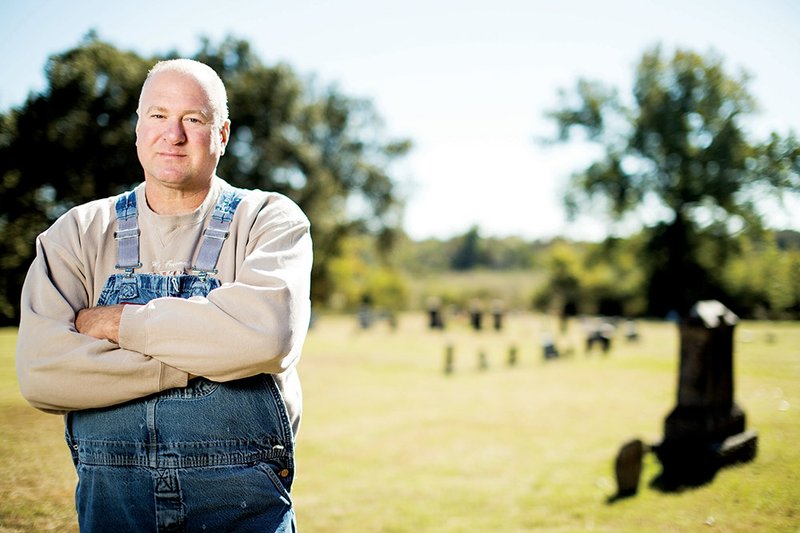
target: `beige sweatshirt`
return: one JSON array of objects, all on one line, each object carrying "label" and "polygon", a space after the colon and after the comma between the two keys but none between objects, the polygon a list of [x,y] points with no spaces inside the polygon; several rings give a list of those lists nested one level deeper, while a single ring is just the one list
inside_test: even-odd
[{"label": "beige sweatshirt", "polygon": [[[239,204],[217,265],[221,286],[205,297],[155,299],[143,306],[126,305],[121,319],[119,345],[78,333],[73,325],[78,310],[95,305],[108,276],[116,273],[117,249],[114,197],[96,201],[71,209],[37,238],[37,254],[24,283],[17,351],[17,372],[22,394],[33,406],[50,413],[109,406],[187,384],[189,373],[222,382],[264,373],[276,374],[296,434],[302,409],[302,396],[296,368],[310,320],[310,271],[313,260],[309,220],[291,200],[277,193],[250,191]],[[141,273],[175,274],[189,271],[224,182],[216,177],[210,193],[201,206],[189,215],[161,216],[148,209],[143,183],[136,188],[139,221]]]}]

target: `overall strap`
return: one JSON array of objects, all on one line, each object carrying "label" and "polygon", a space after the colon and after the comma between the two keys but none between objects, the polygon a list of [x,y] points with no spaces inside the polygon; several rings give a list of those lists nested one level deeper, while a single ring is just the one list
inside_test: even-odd
[{"label": "overall strap", "polygon": [[117,219],[117,230],[114,235],[117,242],[117,263],[115,268],[125,270],[126,274],[132,275],[135,269],[142,266],[139,259],[139,236],[138,217],[135,191],[130,191],[121,195],[117,199],[115,207]]},{"label": "overall strap", "polygon": [[236,210],[245,192],[241,190],[230,187],[223,190],[217,203],[208,226],[204,231],[203,238],[197,257],[196,262],[192,270],[202,278],[217,272],[215,268],[225,240],[229,234],[229,228]]}]

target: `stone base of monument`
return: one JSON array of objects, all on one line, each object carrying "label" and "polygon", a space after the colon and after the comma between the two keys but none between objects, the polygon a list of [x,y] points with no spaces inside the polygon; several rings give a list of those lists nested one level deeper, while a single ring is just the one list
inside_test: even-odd
[{"label": "stone base of monument", "polygon": [[661,488],[668,490],[673,490],[682,486],[695,486],[710,482],[721,468],[734,464],[751,461],[755,458],[757,451],[758,435],[756,431],[748,430],[727,437],[720,441],[707,441],[666,439],[660,443],[653,446],[652,450],[662,465],[662,472],[655,484]]},{"label": "stone base of monument", "polygon": [[756,431],[749,430],[729,437],[723,441],[716,453],[717,460],[721,467],[737,463],[748,462],[754,459],[757,453],[758,435]]}]

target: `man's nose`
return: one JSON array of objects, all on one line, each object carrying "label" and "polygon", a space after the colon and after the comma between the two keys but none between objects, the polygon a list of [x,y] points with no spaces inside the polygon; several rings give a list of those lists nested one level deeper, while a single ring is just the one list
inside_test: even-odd
[{"label": "man's nose", "polygon": [[173,144],[179,144],[185,141],[185,132],[182,120],[176,119],[178,120],[172,120],[168,122],[166,131],[164,136],[167,141]]}]

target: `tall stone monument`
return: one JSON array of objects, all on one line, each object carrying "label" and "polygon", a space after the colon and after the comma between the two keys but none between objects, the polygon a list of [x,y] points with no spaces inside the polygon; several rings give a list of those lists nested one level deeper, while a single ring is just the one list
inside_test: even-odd
[{"label": "tall stone monument", "polygon": [[753,431],[745,431],[746,415],[734,400],[733,353],[734,330],[738,317],[717,300],[696,302],[689,314],[680,324],[680,367],[678,384],[677,405],[665,420],[663,441],[652,448],[663,466],[662,480],[666,484],[695,484],[709,481],[720,467],[734,462],[747,461],[755,457],[757,445],[757,434]]}]

